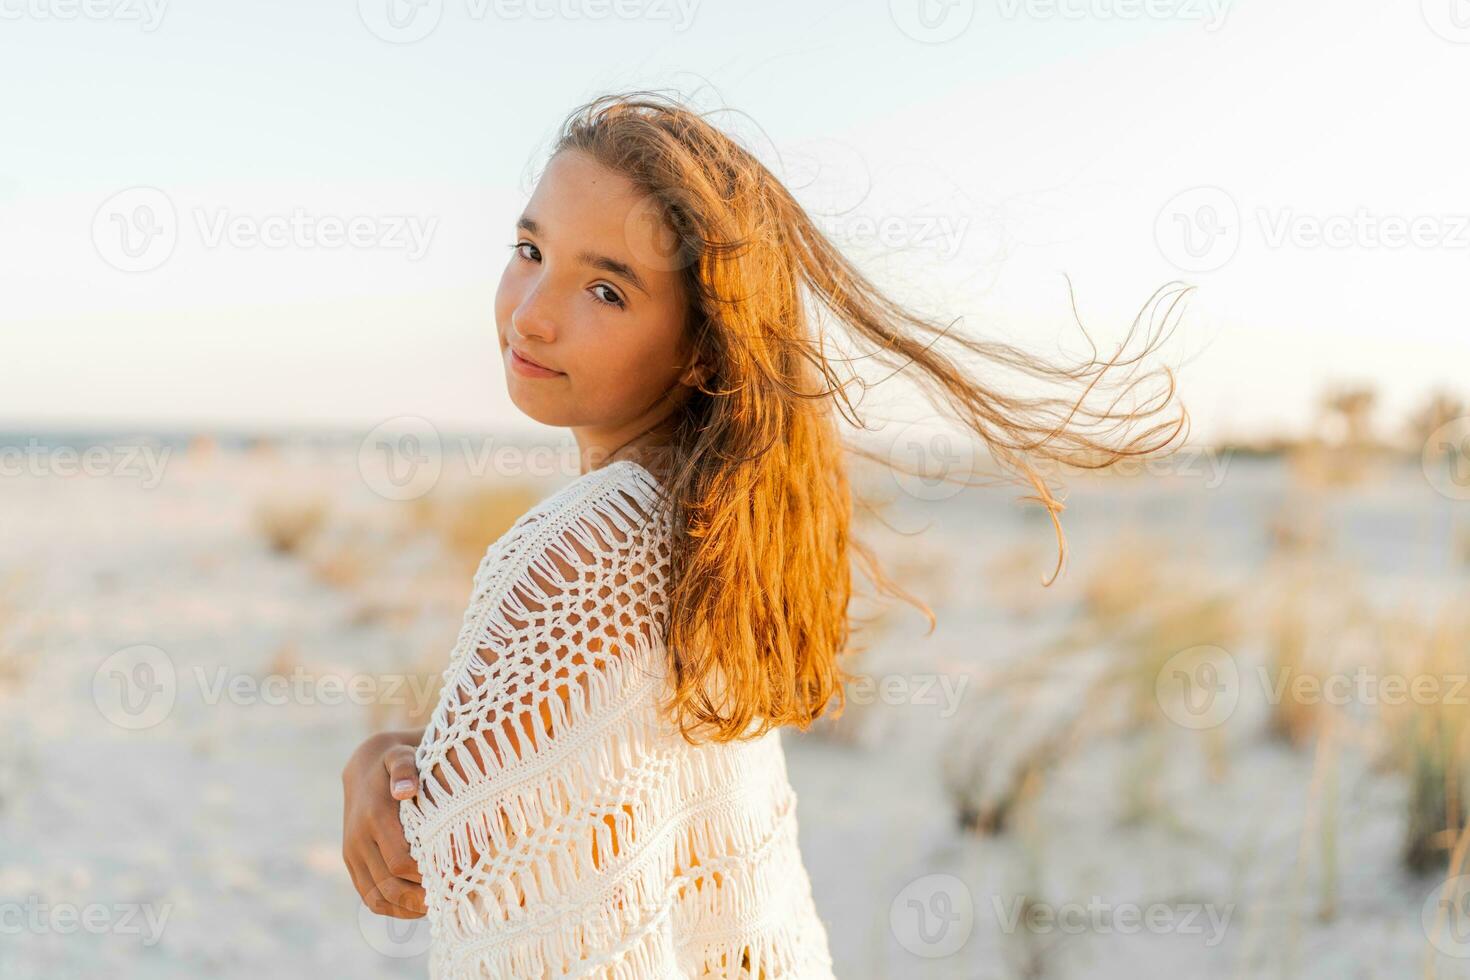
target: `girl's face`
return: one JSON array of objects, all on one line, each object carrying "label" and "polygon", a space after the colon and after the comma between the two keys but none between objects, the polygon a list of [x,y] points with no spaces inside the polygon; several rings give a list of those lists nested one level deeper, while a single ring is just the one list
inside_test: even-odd
[{"label": "girl's face", "polygon": [[[516,227],[517,244],[500,281],[495,303],[497,328],[510,397],[520,410],[545,425],[572,427],[582,450],[610,453],[673,411],[691,393],[690,350],[685,332],[686,301],[679,271],[660,260],[669,232],[647,219],[649,198],[627,179],[578,151],[563,151],[550,161]],[[528,366],[521,357],[544,367],[547,371]]]}]

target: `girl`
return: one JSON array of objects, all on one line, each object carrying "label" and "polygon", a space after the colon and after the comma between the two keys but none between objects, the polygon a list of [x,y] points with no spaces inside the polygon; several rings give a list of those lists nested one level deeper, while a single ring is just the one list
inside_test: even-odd
[{"label": "girl", "polygon": [[[959,336],[890,302],[836,251],[776,178],[731,138],[674,99],[643,93],[598,98],[570,115],[522,216],[496,298],[496,321],[511,400],[540,423],[571,428],[581,453],[581,474],[525,515],[485,553],[436,711],[424,731],[382,733],[362,743],[345,770],[344,858],[365,904],[382,915],[430,918],[434,977],[666,977],[831,978],[831,954],[797,844],[796,807],[778,732],[842,710],[852,557],[884,593],[914,600],[884,576],[868,550],[849,537],[850,497],[835,406],[855,413],[814,323],[819,308],[847,327],[879,364],[914,368],[926,392],[982,438],[996,459],[1032,485],[1055,522],[1061,506],[1033,464],[1048,461],[1095,467],[1166,448],[1185,428],[1169,372],[1135,370],[1161,336],[1151,331],[1142,351],[1067,367],[1040,364],[1013,347]],[[1003,394],[938,347],[941,342],[1040,381],[1076,387],[1060,396]],[[1138,400],[1151,379],[1163,390]]]}]

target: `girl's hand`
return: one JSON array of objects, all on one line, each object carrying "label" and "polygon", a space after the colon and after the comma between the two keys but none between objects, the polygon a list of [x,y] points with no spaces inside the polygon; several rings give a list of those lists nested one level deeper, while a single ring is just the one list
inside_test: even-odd
[{"label": "girl's hand", "polygon": [[344,797],[343,855],[349,874],[365,905],[377,914],[399,918],[418,918],[425,914],[424,893],[418,868],[412,857],[400,822],[398,801],[415,796],[419,788],[414,750],[422,738],[422,730],[377,733],[364,741],[352,755],[342,773]]}]

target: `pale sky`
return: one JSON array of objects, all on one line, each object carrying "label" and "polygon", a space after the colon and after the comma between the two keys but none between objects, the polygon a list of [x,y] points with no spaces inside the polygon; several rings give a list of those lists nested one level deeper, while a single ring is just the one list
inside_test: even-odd
[{"label": "pale sky", "polygon": [[[811,208],[851,212],[824,220],[881,281],[978,331],[1046,351],[1076,348],[1062,275],[1071,275],[1086,323],[1100,341],[1116,339],[1154,288],[1178,277],[1199,287],[1172,354],[1200,437],[1301,425],[1328,380],[1376,383],[1393,422],[1437,384],[1469,394],[1470,142],[1463,101],[1470,88],[1470,12],[1463,1],[1169,0],[785,0],[390,0],[228,3],[215,0],[0,0],[0,358],[0,428],[70,425],[370,426],[395,415],[421,415],[446,428],[524,428],[506,394],[490,305],[533,164],[568,109],[605,89],[669,87],[745,114],[730,121]],[[354,217],[359,245],[338,242]],[[878,227],[897,251],[871,242]]]}]

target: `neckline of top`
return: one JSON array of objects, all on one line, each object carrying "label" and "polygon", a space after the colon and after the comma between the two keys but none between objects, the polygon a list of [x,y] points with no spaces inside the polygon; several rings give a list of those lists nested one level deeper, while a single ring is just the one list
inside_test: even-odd
[{"label": "neckline of top", "polygon": [[660,492],[665,489],[662,483],[646,466],[631,459],[622,459],[611,462],[582,474],[572,482],[576,483],[599,474],[605,474],[609,471],[620,466],[630,469],[634,474],[639,474]]}]

